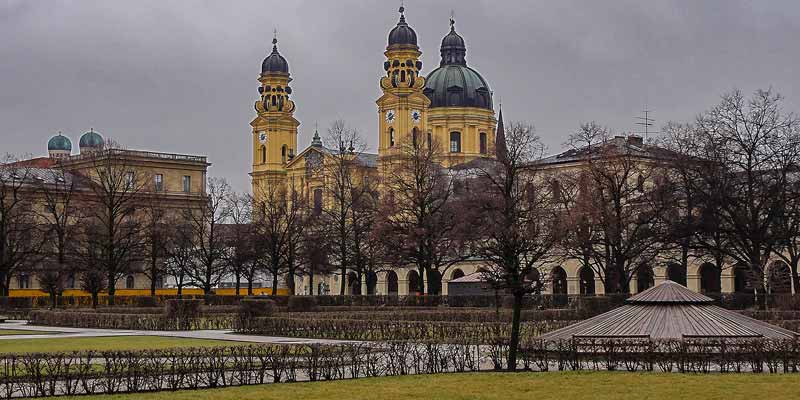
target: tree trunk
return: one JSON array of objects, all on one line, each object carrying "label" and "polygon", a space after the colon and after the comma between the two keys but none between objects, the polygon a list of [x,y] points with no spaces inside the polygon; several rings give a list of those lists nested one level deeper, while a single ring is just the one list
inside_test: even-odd
[{"label": "tree trunk", "polygon": [[158,278],[156,275],[155,270],[154,268],[151,274],[150,291],[151,298],[156,296],[156,283]]},{"label": "tree trunk", "polygon": [[517,354],[519,345],[520,333],[520,328],[521,310],[524,293],[521,291],[515,290],[513,297],[512,323],[507,364],[507,369],[510,371],[516,371],[517,365]]},{"label": "tree trunk", "polygon": [[277,296],[278,282],[278,278],[277,274],[273,273],[272,288],[272,294],[273,296]]},{"label": "tree trunk", "polygon": [[238,297],[240,294],[241,281],[241,277],[240,274],[237,273],[235,279],[235,295]]},{"label": "tree trunk", "polygon": [[251,276],[248,280],[247,290],[248,296],[252,296],[253,294],[253,279]]},{"label": "tree trunk", "polygon": [[91,293],[92,303],[92,308],[95,309],[98,307],[99,301],[99,295],[97,292],[93,292]]},{"label": "tree trunk", "polygon": [[313,296],[314,294],[314,276],[313,267],[312,267],[309,272],[309,295]]}]

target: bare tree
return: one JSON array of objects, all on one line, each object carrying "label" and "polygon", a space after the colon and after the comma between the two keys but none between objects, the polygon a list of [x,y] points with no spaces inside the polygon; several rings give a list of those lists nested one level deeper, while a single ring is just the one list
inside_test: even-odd
[{"label": "bare tree", "polygon": [[279,276],[286,276],[286,281],[292,295],[294,288],[294,277],[298,272],[298,263],[297,242],[302,234],[302,230],[300,226],[303,222],[303,215],[307,208],[305,201],[305,195],[301,189],[294,186],[293,181],[287,182],[274,182],[261,186],[257,190],[254,218],[254,230],[258,243],[257,261],[262,269],[270,273],[272,278],[273,295],[277,293]]},{"label": "bare tree", "polygon": [[[85,223],[97,228],[83,238],[91,243],[84,243],[83,250],[94,252],[91,257],[99,257],[98,262],[105,273],[105,279],[107,286],[110,305],[114,305],[114,301],[117,281],[135,270],[137,263],[141,261],[142,241],[141,229],[142,225],[136,211],[141,202],[143,191],[150,180],[148,174],[135,167],[126,156],[125,150],[121,149],[112,141],[106,141],[103,147],[88,155],[89,167],[82,170],[81,177],[84,185],[90,189],[91,193],[87,198]],[[91,256],[84,254],[84,259]]]},{"label": "bare tree", "polygon": [[[354,243],[364,239],[364,230],[355,228],[354,214],[360,217],[360,210],[356,210],[357,204],[362,201],[368,189],[364,187],[364,170],[359,168],[359,159],[367,147],[357,130],[348,127],[344,121],[338,120],[331,124],[325,141],[327,146],[326,150],[327,156],[324,161],[325,183],[324,191],[326,200],[320,211],[331,226],[330,233],[334,241],[332,256],[338,266],[341,277],[340,295],[344,295],[348,270],[354,270],[359,277],[362,272],[363,260],[360,256],[355,254],[357,250]],[[360,284],[357,289],[360,293]]]},{"label": "bare tree", "polygon": [[[604,284],[607,293],[628,293],[631,281],[641,268],[648,268],[666,245],[665,240],[666,230],[663,217],[669,205],[661,184],[662,179],[661,158],[645,148],[639,137],[611,137],[607,129],[594,123],[586,123],[568,140],[574,155],[581,164],[577,182],[578,192],[585,191],[585,196],[580,194],[569,211],[575,231],[567,236],[573,239],[567,243],[566,252],[592,268]],[[561,192],[561,181],[550,181],[556,191]]]},{"label": "bare tree", "polygon": [[206,184],[206,199],[199,204],[195,202],[188,203],[183,213],[191,233],[194,251],[194,256],[186,271],[188,277],[207,295],[212,294],[212,289],[218,285],[223,276],[224,269],[225,239],[220,231],[220,227],[228,217],[229,211],[226,207],[226,200],[230,193],[230,187],[224,179],[218,178],[209,178]]},{"label": "bare tree", "polygon": [[485,166],[479,166],[474,173],[473,195],[475,208],[481,211],[477,216],[476,226],[481,228],[481,240],[476,243],[476,255],[490,266],[483,276],[496,288],[508,292],[513,296],[512,325],[507,368],[514,371],[517,366],[517,352],[520,336],[520,324],[522,303],[526,294],[540,294],[544,280],[527,279],[531,274],[556,257],[554,250],[560,239],[561,229],[560,216],[551,186],[544,177],[544,167],[540,162],[544,148],[531,125],[523,123],[511,123],[507,129],[502,125],[502,115],[498,127],[496,151],[497,157]]},{"label": "bare tree", "polygon": [[463,216],[454,200],[454,171],[445,169],[439,162],[442,154],[439,142],[417,141],[399,142],[399,155],[389,167],[385,180],[385,188],[390,194],[384,197],[381,205],[377,227],[387,247],[394,249],[389,255],[394,258],[389,261],[396,265],[414,265],[421,277],[418,289],[420,294],[425,293],[425,282],[427,282],[428,294],[439,294],[441,287],[441,275],[451,266],[467,257],[458,239]]},{"label": "bare tree", "polygon": [[74,238],[77,234],[79,216],[77,212],[76,203],[80,200],[77,192],[76,181],[71,174],[59,165],[46,171],[38,182],[38,189],[43,206],[39,208],[39,219],[44,226],[47,241],[44,253],[44,259],[37,270],[40,287],[50,295],[52,307],[56,307],[56,297],[63,291],[66,277],[70,275],[74,276],[77,268],[74,262]]},{"label": "bare tree", "polygon": [[779,223],[786,213],[786,201],[790,199],[780,194],[791,185],[789,177],[797,166],[798,121],[795,115],[782,110],[782,97],[771,90],[758,90],[749,100],[738,89],[723,96],[721,102],[697,118],[695,154],[707,161],[698,176],[702,179],[698,185],[700,215],[713,221],[710,225],[701,222],[701,226],[712,225],[718,227],[725,238],[723,246],[710,241],[703,242],[704,246],[719,252],[750,271],[753,278],[750,283],[758,294],[766,292],[765,274],[768,261],[772,254],[785,249],[788,242]]},{"label": "bare tree", "polygon": [[35,179],[33,169],[20,163],[18,159],[10,155],[6,155],[0,162],[0,296],[8,296],[12,277],[16,274],[31,270],[41,257],[41,233],[36,223],[36,214],[33,210],[33,197],[35,186]]},{"label": "bare tree", "polygon": [[171,231],[168,237],[168,241],[165,245],[165,253],[166,257],[164,269],[164,273],[168,276],[172,277],[177,290],[177,295],[181,298],[183,289],[190,283],[188,272],[195,261],[195,251],[191,225],[186,221],[173,221]]},{"label": "bare tree", "polygon": [[[325,220],[318,215],[311,215],[306,221],[303,231],[300,256],[302,260],[300,272],[301,276],[307,276],[309,280],[309,295],[314,295],[315,279],[316,276],[329,274],[335,271],[335,266],[330,263],[330,256],[332,249],[332,241],[328,233],[330,228],[325,224]],[[323,294],[318,291],[317,294]]]},{"label": "bare tree", "polygon": [[227,212],[230,224],[226,225],[225,236],[226,250],[223,254],[227,273],[232,274],[235,280],[235,292],[237,296],[240,294],[241,280],[244,276],[248,281],[247,294],[252,295],[252,285],[255,273],[255,237],[252,224],[252,198],[247,195],[231,192],[226,199]]},{"label": "bare tree", "polygon": [[169,225],[169,221],[160,199],[152,195],[148,195],[143,200],[143,206],[139,215],[141,225],[142,247],[145,264],[142,269],[143,274],[150,280],[150,295],[155,296],[159,282],[162,282],[165,275],[165,267],[167,255],[167,250],[166,246],[170,240],[169,236],[171,232]]}]

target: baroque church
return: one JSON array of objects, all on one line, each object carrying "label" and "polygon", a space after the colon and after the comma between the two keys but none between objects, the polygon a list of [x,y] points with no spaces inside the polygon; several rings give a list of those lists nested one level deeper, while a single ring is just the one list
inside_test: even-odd
[{"label": "baroque church", "polygon": [[[389,33],[383,67],[386,74],[377,79],[383,94],[376,100],[378,125],[378,153],[358,153],[357,160],[367,174],[376,174],[400,152],[400,143],[422,140],[441,145],[441,165],[451,167],[482,157],[491,157],[497,123],[490,86],[478,71],[468,66],[466,56],[467,49],[464,38],[456,32],[454,19],[450,19],[450,30],[441,41],[439,66],[424,75],[417,34],[408,23],[401,6],[399,20]],[[290,64],[278,51],[277,39],[273,39],[272,52],[263,60],[259,83],[260,98],[255,103],[256,117],[252,122],[252,190],[256,197],[269,185],[291,183],[313,197],[314,206],[319,207],[322,202],[324,177],[320,176],[320,168],[325,156],[337,151],[324,146],[317,131],[309,147],[299,151],[297,140],[299,121],[293,116],[298,105],[292,99]],[[360,293],[407,294],[409,286],[415,286],[415,271],[397,271],[366,279]],[[338,276],[332,276],[313,290],[316,294],[326,287],[330,293],[338,293],[340,283]],[[297,282],[298,294],[308,290],[301,282]]]}]

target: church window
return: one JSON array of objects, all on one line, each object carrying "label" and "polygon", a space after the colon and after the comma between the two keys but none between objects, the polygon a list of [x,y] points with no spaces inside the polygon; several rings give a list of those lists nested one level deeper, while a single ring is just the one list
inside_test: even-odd
[{"label": "church window", "polygon": [[479,149],[481,154],[486,154],[487,152],[487,134],[484,132],[480,132],[479,135]]},{"label": "church window", "polygon": [[389,143],[390,147],[393,147],[395,144],[395,139],[394,130],[393,128],[389,128]]},{"label": "church window", "polygon": [[432,141],[433,143],[432,134],[429,130],[427,133],[427,143],[429,150],[432,146]]},{"label": "church window", "polygon": [[131,275],[126,276],[125,287],[127,289],[133,289],[135,286],[135,281],[133,276]]},{"label": "church window", "polygon": [[461,151],[461,133],[459,132],[451,132],[450,135],[450,152],[453,153],[460,153]]},{"label": "church window", "polygon": [[285,145],[283,145],[281,149],[281,157],[282,163],[284,163],[286,162],[287,152],[287,146]]},{"label": "church window", "polygon": [[405,82],[406,80],[406,71],[404,70],[402,70],[400,74],[400,80],[401,82]]},{"label": "church window", "polygon": [[416,127],[412,129],[412,144],[414,148],[417,148],[418,144],[418,131]]},{"label": "church window", "polygon": [[321,188],[316,188],[313,192],[313,211],[314,215],[318,215],[321,213],[322,209],[322,204],[323,192]]},{"label": "church window", "polygon": [[260,148],[260,152],[261,164],[266,163],[266,154],[267,150],[265,146],[263,144]]}]

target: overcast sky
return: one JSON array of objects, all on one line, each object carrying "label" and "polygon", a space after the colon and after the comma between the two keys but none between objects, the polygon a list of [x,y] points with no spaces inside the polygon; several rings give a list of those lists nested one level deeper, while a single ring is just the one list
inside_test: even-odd
[{"label": "overcast sky", "polygon": [[[207,155],[213,164],[210,174],[227,178],[237,190],[247,190],[251,159],[249,123],[253,118],[261,60],[270,52],[273,28],[278,28],[279,49],[289,62],[300,129],[299,148],[308,146],[317,120],[322,132],[334,119],[343,119],[363,133],[374,151],[378,140],[376,105],[387,34],[397,22],[399,1],[84,1],[0,0],[0,152],[46,155],[46,140],[60,129],[76,143],[80,134],[91,127],[129,148]],[[595,120],[619,132],[636,131],[635,119],[646,106],[651,109],[659,127],[669,120],[687,121],[717,102],[721,94],[737,87],[747,92],[772,86],[785,96],[788,110],[800,112],[800,44],[800,1],[590,1],[406,0],[406,18],[419,36],[425,75],[438,65],[440,40],[447,32],[451,8],[455,11],[457,31],[467,40],[467,64],[481,72],[503,104],[505,119],[531,121],[553,153],[582,122]]]}]

